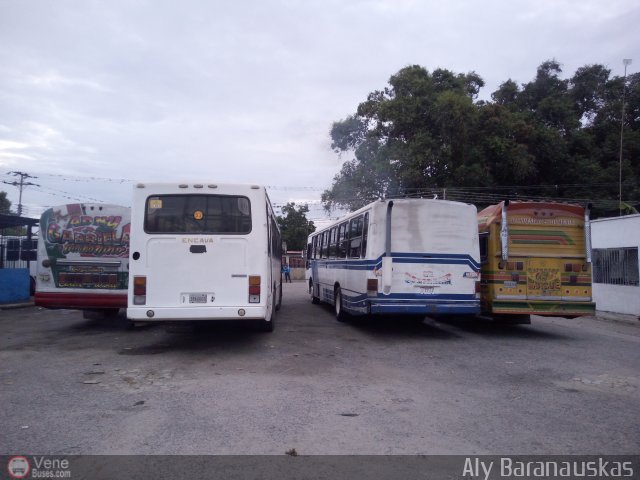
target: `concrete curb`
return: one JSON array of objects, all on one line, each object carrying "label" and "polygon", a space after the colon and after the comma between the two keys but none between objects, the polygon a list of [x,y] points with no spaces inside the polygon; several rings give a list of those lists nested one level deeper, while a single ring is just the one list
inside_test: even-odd
[{"label": "concrete curb", "polygon": [[595,318],[602,321],[616,322],[630,324],[640,326],[640,316],[610,312],[602,311],[596,311]]},{"label": "concrete curb", "polygon": [[29,300],[24,302],[20,302],[7,304],[0,304],[0,310],[8,310],[17,309],[36,306],[35,305],[33,298]]}]

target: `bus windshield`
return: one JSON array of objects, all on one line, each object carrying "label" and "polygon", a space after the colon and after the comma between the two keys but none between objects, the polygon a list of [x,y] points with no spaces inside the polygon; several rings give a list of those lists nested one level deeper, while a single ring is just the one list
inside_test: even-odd
[{"label": "bus windshield", "polygon": [[229,195],[194,194],[176,195],[156,195],[148,197],[146,203],[144,225],[145,232],[151,234],[248,234],[252,230],[250,200],[246,197]]}]

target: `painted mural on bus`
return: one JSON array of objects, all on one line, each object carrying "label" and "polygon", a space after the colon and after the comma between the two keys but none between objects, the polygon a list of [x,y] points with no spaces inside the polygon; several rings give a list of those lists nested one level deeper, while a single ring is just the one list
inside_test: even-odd
[{"label": "painted mural on bus", "polygon": [[84,309],[121,308],[126,307],[126,291],[128,284],[128,263],[130,236],[130,208],[121,206],[101,204],[68,204],[50,208],[42,214],[40,222],[40,237],[38,245],[38,273],[36,281],[36,304],[50,308],[80,308]]}]

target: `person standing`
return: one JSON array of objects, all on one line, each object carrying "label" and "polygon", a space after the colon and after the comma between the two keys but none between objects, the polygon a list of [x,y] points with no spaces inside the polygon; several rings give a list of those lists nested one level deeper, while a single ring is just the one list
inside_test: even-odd
[{"label": "person standing", "polygon": [[290,269],[289,265],[285,263],[282,268],[285,275],[285,282],[292,283],[290,275]]}]

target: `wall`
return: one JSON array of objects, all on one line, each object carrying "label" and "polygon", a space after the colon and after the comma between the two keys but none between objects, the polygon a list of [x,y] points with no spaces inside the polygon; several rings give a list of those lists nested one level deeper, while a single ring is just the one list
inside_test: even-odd
[{"label": "wall", "polygon": [[[628,216],[594,220],[591,223],[592,248],[607,248],[640,247],[640,215],[630,215]],[[640,315],[640,286],[624,286],[593,283],[593,295],[597,310],[634,315]]]},{"label": "wall", "polygon": [[[287,251],[283,256],[283,264],[286,263],[290,266],[291,273],[290,274],[292,280],[305,280],[305,261],[303,257],[302,258],[303,251]],[[283,280],[284,282],[284,275]]]},{"label": "wall", "polygon": [[20,269],[0,269],[0,304],[17,302],[29,300],[30,296],[30,281],[29,270],[25,268]]},{"label": "wall", "polygon": [[291,268],[291,276],[292,280],[304,280],[305,278],[305,269],[303,268]]}]

